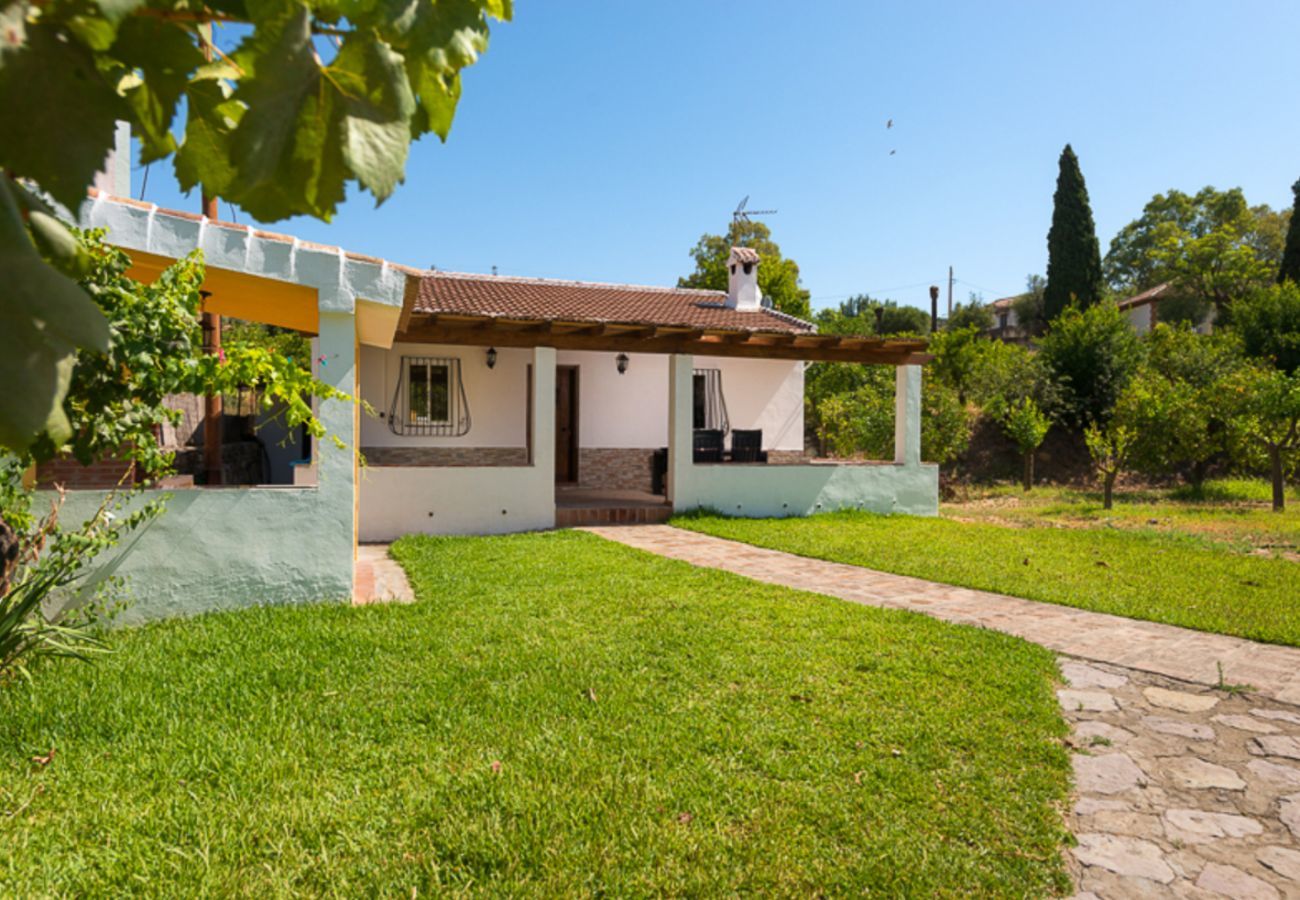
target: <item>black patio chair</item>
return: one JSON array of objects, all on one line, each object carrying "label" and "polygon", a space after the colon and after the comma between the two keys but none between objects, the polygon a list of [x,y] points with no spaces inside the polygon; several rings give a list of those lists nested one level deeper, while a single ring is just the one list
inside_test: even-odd
[{"label": "black patio chair", "polygon": [[731,433],[732,450],[730,458],[732,462],[767,463],[767,452],[762,450],[762,429],[747,430],[733,429]]},{"label": "black patio chair", "polygon": [[695,429],[693,443],[693,461],[697,463],[714,463],[723,461],[724,441],[724,432],[717,429]]}]

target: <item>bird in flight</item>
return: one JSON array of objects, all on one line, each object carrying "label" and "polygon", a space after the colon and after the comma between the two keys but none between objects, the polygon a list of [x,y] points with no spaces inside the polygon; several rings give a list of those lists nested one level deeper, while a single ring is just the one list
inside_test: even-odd
[{"label": "bird in flight", "polygon": [[891,150],[889,155],[891,156],[896,155],[897,150]]},{"label": "bird in flight", "polygon": [[886,125],[887,129],[891,129],[893,125],[893,121],[891,117],[888,121],[887,119],[887,123]]}]

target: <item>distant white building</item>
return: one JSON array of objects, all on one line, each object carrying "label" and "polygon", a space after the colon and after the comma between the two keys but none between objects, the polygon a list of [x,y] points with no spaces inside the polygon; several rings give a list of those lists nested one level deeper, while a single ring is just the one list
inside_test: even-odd
[{"label": "distant white building", "polygon": [[[1166,282],[1120,301],[1118,305],[1138,333],[1147,333],[1160,321],[1159,310],[1160,302],[1172,299],[1173,289],[1172,283]],[[1194,327],[1197,332],[1203,334],[1211,333],[1216,313],[1212,308],[1208,315]]]}]

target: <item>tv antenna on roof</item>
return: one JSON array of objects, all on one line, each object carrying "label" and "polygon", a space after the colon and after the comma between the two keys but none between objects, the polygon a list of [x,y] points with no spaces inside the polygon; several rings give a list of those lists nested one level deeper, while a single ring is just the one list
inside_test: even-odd
[{"label": "tv antenna on roof", "polygon": [[763,216],[776,214],[778,210],[748,210],[747,205],[749,198],[747,194],[740,202],[733,214],[733,224],[741,222],[751,222],[751,216]]}]

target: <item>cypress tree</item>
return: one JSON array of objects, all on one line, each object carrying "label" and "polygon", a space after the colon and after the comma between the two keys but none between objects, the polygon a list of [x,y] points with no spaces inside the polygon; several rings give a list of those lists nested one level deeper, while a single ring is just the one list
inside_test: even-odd
[{"label": "cypress tree", "polygon": [[1293,186],[1294,201],[1282,259],[1278,277],[1278,284],[1285,283],[1288,279],[1300,286],[1300,180],[1297,180]]},{"label": "cypress tree", "polygon": [[1048,234],[1048,258],[1046,284],[1044,295],[1044,318],[1050,322],[1073,301],[1083,308],[1093,305],[1100,299],[1102,291],[1102,273],[1099,246],[1085,183],[1077,157],[1068,143],[1061,154],[1051,227]]}]

